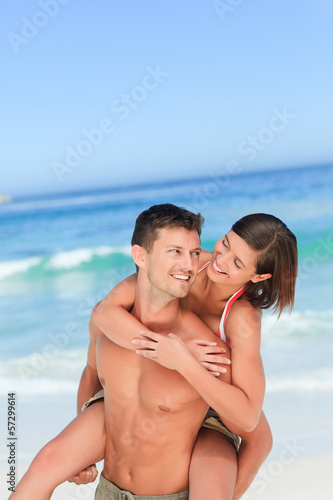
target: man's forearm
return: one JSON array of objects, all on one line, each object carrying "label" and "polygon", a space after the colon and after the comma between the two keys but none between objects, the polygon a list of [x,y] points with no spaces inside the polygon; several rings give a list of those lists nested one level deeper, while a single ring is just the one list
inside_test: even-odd
[{"label": "man's forearm", "polygon": [[86,367],[83,372],[81,378],[78,391],[77,400],[77,410],[78,414],[79,414],[84,403],[101,389],[102,387],[97,376],[93,376],[89,371],[88,367]]}]

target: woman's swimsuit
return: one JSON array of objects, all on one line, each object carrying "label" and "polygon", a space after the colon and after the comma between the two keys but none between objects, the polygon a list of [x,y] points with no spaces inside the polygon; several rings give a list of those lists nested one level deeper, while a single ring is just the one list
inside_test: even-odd
[{"label": "woman's swimsuit", "polygon": [[[217,413],[213,408],[209,408],[203,423],[203,427],[204,427],[221,432],[227,436],[231,441],[235,447],[238,452],[241,440],[240,437],[230,431],[223,423],[221,419]],[[235,293],[229,298],[225,307],[223,311],[217,335],[220,338],[225,342],[231,347],[230,339],[226,338],[224,327],[227,318],[233,303],[245,292],[246,284],[242,288]],[[198,269],[198,273],[204,269],[207,268],[211,261],[209,261]]]},{"label": "woman's swimsuit", "polygon": [[[230,339],[226,338],[224,327],[225,327],[225,323],[231,308],[234,302],[244,293],[246,286],[245,284],[244,286],[235,293],[229,298],[225,307],[222,314],[219,327],[217,334],[217,336],[223,340],[225,342],[231,347]],[[202,271],[203,269],[207,268],[210,263],[210,261],[209,261],[199,268],[198,273]]]}]

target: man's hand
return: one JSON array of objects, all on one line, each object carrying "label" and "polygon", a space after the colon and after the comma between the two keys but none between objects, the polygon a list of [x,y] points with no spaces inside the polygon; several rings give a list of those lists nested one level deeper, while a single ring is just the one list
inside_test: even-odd
[{"label": "man's hand", "polygon": [[72,482],[76,484],[76,485],[87,484],[95,481],[96,477],[97,479],[98,472],[95,464],[93,464],[83,470],[79,473],[72,477],[68,479],[68,482]]}]

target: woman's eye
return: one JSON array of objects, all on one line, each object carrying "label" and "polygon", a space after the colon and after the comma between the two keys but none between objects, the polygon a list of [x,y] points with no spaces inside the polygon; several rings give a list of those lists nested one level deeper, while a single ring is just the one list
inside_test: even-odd
[{"label": "woman's eye", "polygon": [[237,263],[235,259],[234,263],[237,268],[240,269],[240,267]]},{"label": "woman's eye", "polygon": [[227,248],[229,247],[227,245],[224,238],[222,241],[223,246]]}]

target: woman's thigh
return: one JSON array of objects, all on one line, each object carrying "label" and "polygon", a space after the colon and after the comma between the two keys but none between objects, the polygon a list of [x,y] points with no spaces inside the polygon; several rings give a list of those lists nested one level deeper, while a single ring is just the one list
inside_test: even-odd
[{"label": "woman's thigh", "polygon": [[86,467],[104,458],[105,444],[105,432],[104,401],[98,401],[92,405],[79,415],[55,438],[46,445],[39,453],[35,459],[35,467],[48,470],[52,469],[52,477],[57,485],[79,472]]},{"label": "woman's thigh", "polygon": [[189,482],[190,500],[231,500],[235,486],[237,474],[237,453],[231,441],[224,435],[218,431],[205,428],[201,428],[195,443],[191,460],[189,478]]}]

